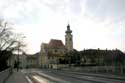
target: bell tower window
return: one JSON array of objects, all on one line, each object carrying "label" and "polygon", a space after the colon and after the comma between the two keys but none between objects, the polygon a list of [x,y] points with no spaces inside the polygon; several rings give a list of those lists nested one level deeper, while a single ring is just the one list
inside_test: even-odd
[{"label": "bell tower window", "polygon": [[72,41],[72,38],[70,38],[70,41]]}]

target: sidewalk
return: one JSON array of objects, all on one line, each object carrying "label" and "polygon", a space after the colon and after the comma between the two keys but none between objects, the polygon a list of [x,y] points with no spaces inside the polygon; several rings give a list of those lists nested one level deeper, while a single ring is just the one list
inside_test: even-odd
[{"label": "sidewalk", "polygon": [[16,72],[18,71],[13,71],[13,74],[9,76],[9,78],[4,82],[7,83],[28,83],[27,79],[26,79],[24,74],[20,71]]}]

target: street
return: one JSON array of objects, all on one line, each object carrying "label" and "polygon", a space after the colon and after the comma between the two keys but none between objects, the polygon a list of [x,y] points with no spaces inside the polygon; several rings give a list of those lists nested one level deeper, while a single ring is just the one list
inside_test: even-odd
[{"label": "street", "polygon": [[85,75],[78,73],[64,71],[56,70],[47,70],[43,69],[45,70],[39,69],[29,69],[25,70],[22,70],[22,71],[25,75],[25,76],[29,83],[125,83],[125,79],[120,79],[110,78],[95,76],[91,76]]}]

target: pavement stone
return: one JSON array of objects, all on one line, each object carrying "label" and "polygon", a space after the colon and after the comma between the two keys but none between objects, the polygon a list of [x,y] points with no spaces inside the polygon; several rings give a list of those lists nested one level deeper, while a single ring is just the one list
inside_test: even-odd
[{"label": "pavement stone", "polygon": [[24,74],[20,71],[16,72],[18,71],[13,71],[12,75],[8,76],[10,77],[4,82],[7,83],[28,83],[27,79],[26,79]]}]

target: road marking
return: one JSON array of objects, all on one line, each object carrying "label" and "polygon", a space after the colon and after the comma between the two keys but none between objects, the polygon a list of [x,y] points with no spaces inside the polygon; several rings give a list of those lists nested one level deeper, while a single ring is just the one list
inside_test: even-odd
[{"label": "road marking", "polygon": [[31,76],[40,83],[54,83],[49,81],[48,80],[41,77],[41,76],[33,75],[35,76]]},{"label": "road marking", "polygon": [[73,83],[59,78],[53,77],[51,76],[40,72],[39,74],[52,80],[63,83]]},{"label": "road marking", "polygon": [[31,79],[27,76],[25,76],[29,83],[32,83]]}]

